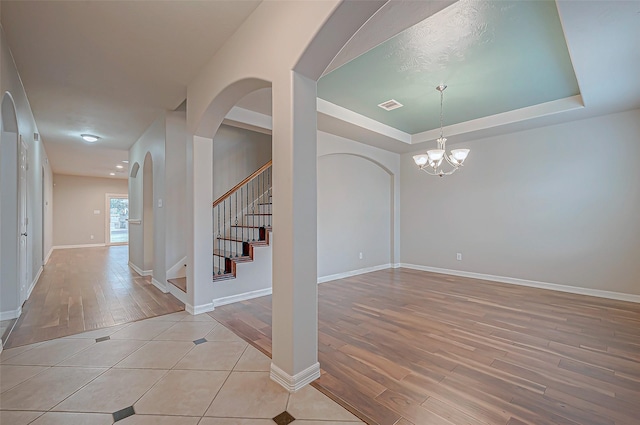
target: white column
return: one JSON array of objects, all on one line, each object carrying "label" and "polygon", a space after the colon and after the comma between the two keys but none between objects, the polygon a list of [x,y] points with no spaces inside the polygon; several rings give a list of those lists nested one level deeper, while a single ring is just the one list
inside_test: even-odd
[{"label": "white column", "polygon": [[186,309],[189,313],[194,314],[211,310],[211,299],[206,299],[205,294],[209,292],[204,288],[212,286],[213,268],[213,228],[212,213],[213,193],[212,170],[213,139],[193,136],[192,143],[187,150],[187,200],[188,206],[189,236],[187,242],[187,257],[188,261],[187,274],[187,304]]},{"label": "white column", "polygon": [[289,390],[296,391],[320,376],[320,368],[317,359],[318,344],[317,325],[317,159],[316,82],[292,71],[281,76],[273,82],[273,225],[275,235],[273,248],[272,353],[271,378]]}]

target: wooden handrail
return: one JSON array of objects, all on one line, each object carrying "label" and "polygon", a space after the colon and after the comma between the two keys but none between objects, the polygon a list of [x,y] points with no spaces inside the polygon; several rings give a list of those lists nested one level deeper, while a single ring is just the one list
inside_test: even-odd
[{"label": "wooden handrail", "polygon": [[261,167],[249,176],[236,185],[222,196],[213,202],[213,207],[215,207],[226,199],[228,198],[242,186],[246,184],[264,171],[272,165],[272,160]]}]

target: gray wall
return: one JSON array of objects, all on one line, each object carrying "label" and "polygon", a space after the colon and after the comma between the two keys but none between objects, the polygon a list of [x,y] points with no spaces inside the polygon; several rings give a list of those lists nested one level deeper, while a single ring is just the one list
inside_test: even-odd
[{"label": "gray wall", "polygon": [[[148,152],[151,156],[153,165],[152,177],[153,181],[153,278],[161,284],[166,284],[165,252],[166,246],[165,213],[164,203],[165,191],[165,147],[166,133],[165,114],[163,113],[150,126],[129,150],[130,170],[137,162],[140,168],[135,178],[129,178],[129,205],[130,219],[143,220],[144,159]],[[141,270],[145,270],[144,249],[144,224],[129,224],[129,261]],[[158,206],[162,199],[162,207]]]},{"label": "gray wall", "polygon": [[214,200],[223,195],[237,184],[269,161],[272,153],[271,144],[271,136],[256,132],[226,125],[221,125],[213,140],[213,196]]},{"label": "gray wall", "polygon": [[[55,246],[94,244],[106,244],[105,235],[108,212],[106,208],[106,193],[127,195],[128,189],[127,180],[54,174],[53,198],[54,202],[53,215],[53,224],[54,232],[53,237]],[[100,214],[93,214],[97,210]],[[95,239],[90,239],[93,234]]]},{"label": "gray wall", "polygon": [[[383,268],[399,262],[399,244],[400,225],[399,220],[400,198],[400,155],[344,138],[319,131],[318,139],[318,277],[321,282],[364,269]],[[359,252],[363,252],[363,259],[359,259]]]},{"label": "gray wall", "polygon": [[166,239],[166,266],[168,270],[186,256],[186,243],[187,227],[186,223],[187,205],[186,194],[187,190],[186,183],[186,146],[187,142],[186,123],[186,112],[171,112],[166,114],[166,157],[165,170],[166,174],[165,213]]},{"label": "gray wall", "polygon": [[[28,205],[27,215],[29,224],[27,242],[27,281],[32,289],[44,260],[52,245],[52,224],[51,197],[52,174],[42,140],[35,141],[34,133],[39,133],[32,111],[3,32],[0,29],[0,94],[10,93],[15,102],[18,125],[18,131],[28,147],[27,200]],[[5,275],[5,271],[17,277],[16,262],[7,265],[0,275]],[[17,207],[15,199],[2,193],[0,197],[4,203],[11,203],[10,207]],[[8,308],[3,302],[0,312],[14,311],[19,307],[19,303]],[[0,287],[4,288],[12,283],[2,280]],[[43,206],[43,197],[48,204]],[[0,297],[7,299],[0,292]],[[0,238],[5,239],[4,234]]]},{"label": "gray wall", "polygon": [[[472,150],[463,170],[454,175],[440,179],[429,176],[419,171],[408,154],[401,157],[401,256],[404,263],[632,294],[640,294],[640,221],[638,217],[640,210],[640,109],[478,140],[460,145]],[[456,261],[457,252],[462,253],[462,261]]]},{"label": "gray wall", "polygon": [[[391,261],[390,243],[391,233],[391,202],[392,180],[388,172],[370,160],[350,154],[333,154],[318,158],[318,276],[322,277],[380,265],[388,265]],[[363,258],[359,259],[359,252],[363,253]]]}]

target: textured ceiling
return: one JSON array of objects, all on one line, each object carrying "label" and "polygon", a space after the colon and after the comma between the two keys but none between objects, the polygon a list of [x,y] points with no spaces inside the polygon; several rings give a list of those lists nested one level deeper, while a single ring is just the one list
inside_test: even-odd
[{"label": "textured ceiling", "polygon": [[[2,0],[2,25],[22,79],[52,167],[55,173],[107,176],[118,162],[127,158],[129,148],[161,112],[176,108],[186,99],[186,85],[257,6],[258,1],[10,1]],[[90,133],[102,137],[98,143],[89,146],[79,138],[80,133]]]},{"label": "textured ceiling", "polygon": [[[444,98],[444,125],[450,125],[573,96],[580,93],[565,40],[555,1],[491,1],[461,0],[402,32],[321,78],[318,84],[318,97],[410,134],[431,130],[439,126],[439,93],[434,89],[440,82],[448,85]],[[394,99],[405,106],[391,111],[385,111],[376,105],[390,99]]]}]

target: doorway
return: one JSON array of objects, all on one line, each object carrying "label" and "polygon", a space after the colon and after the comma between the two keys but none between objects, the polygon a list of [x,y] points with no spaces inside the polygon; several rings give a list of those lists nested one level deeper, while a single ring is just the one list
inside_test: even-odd
[{"label": "doorway", "polygon": [[0,191],[2,195],[0,199],[0,321],[18,318],[20,311],[22,293],[21,289],[23,272],[27,271],[22,267],[20,255],[21,250],[20,245],[22,237],[19,237],[21,225],[19,209],[19,175],[21,143],[18,134],[17,118],[13,99],[9,93],[5,93],[2,98],[0,127],[0,167],[3,171],[0,175]]},{"label": "doorway", "polygon": [[19,271],[20,298],[19,302],[21,306],[27,298],[28,288],[28,239],[28,220],[27,213],[28,209],[27,191],[28,183],[27,179],[28,161],[28,147],[20,135],[19,173],[19,182],[18,186],[19,198],[18,212],[19,228]]},{"label": "doorway", "polygon": [[129,204],[128,195],[124,194],[108,194],[106,196],[106,206],[105,210],[110,213],[105,214],[106,222],[106,227],[105,240],[108,245],[123,245],[128,244],[129,234]]}]

